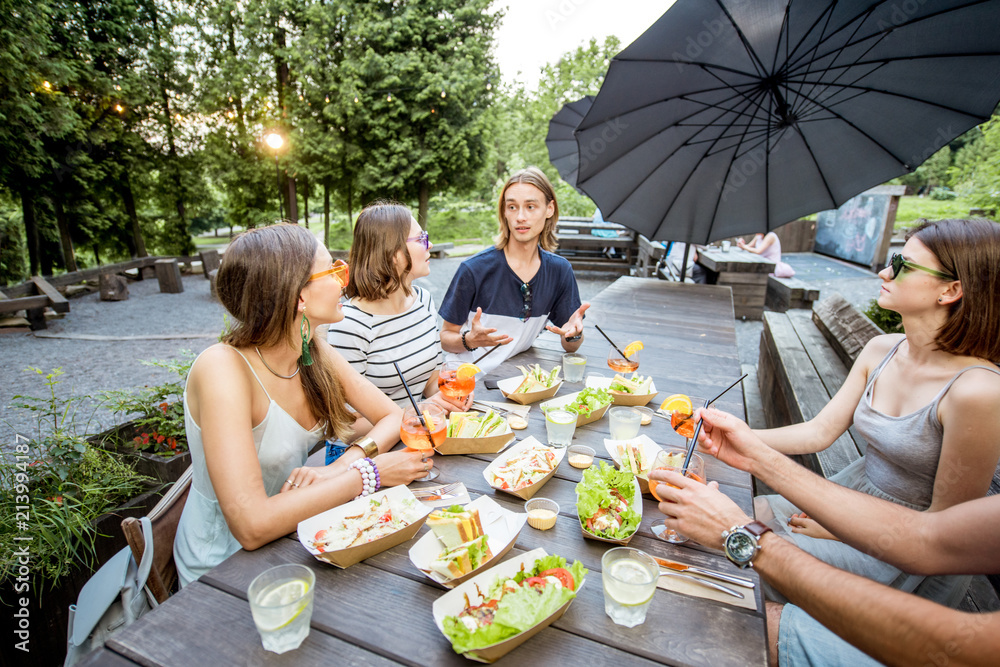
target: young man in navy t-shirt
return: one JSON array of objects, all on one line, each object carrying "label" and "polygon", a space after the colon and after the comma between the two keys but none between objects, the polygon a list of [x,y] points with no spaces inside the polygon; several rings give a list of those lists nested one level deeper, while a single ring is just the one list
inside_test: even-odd
[{"label": "young man in navy t-shirt", "polygon": [[[559,335],[563,348],[570,352],[578,349],[582,341],[583,317],[590,304],[581,303],[575,276],[568,261],[552,252],[556,247],[555,229],[558,218],[558,207],[551,184],[540,170],[530,167],[511,176],[501,192],[498,208],[500,230],[496,245],[477,254],[460,265],[443,300],[439,313],[444,320],[441,333],[441,344],[448,358],[471,362],[483,353],[475,349],[504,345],[478,364],[487,373],[510,357],[530,347],[543,328]],[[546,324],[549,320],[561,326]]]}]

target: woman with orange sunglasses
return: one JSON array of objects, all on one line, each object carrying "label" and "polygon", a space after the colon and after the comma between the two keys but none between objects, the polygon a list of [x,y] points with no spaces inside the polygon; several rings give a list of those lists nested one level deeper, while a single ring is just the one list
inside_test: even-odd
[{"label": "woman with orange sunglasses", "polygon": [[[341,261],[336,262],[309,231],[296,225],[282,224],[248,231],[235,239],[227,250],[217,275],[217,295],[235,322],[219,343],[205,350],[192,365],[184,395],[185,428],[192,456],[193,482],[175,538],[174,553],[181,584],[186,585],[239,549],[252,550],[294,531],[299,521],[385,486],[404,485],[425,474],[428,465],[419,452],[387,452],[398,442],[402,411],[370,382],[359,374],[315,330],[343,319],[340,295],[349,281],[348,266]],[[304,467],[310,448],[321,440],[338,437],[350,443],[354,418],[348,403],[374,426],[336,462],[326,467]]]}]

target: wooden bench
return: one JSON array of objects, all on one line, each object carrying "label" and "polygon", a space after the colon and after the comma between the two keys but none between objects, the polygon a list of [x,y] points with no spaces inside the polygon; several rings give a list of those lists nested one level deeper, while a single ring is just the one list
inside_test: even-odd
[{"label": "wooden bench", "polygon": [[[639,246],[636,232],[612,222],[595,223],[586,218],[562,217],[557,224],[556,235],[559,246],[557,250],[558,254],[567,258],[575,270],[610,272],[628,276],[635,260]],[[597,230],[614,232],[617,236],[609,237],[593,235]],[[613,255],[608,252],[614,250]]]},{"label": "wooden bench", "polygon": [[434,243],[430,251],[431,256],[438,259],[443,259],[447,256],[447,252],[454,249],[454,243],[450,242],[445,242],[443,243]]},{"label": "wooden bench", "polygon": [[0,301],[0,314],[11,314],[24,310],[31,330],[42,330],[47,328],[45,316],[45,309],[50,308],[57,313],[68,313],[70,309],[69,302],[59,291],[43,278],[39,276],[33,276],[28,284],[32,286],[34,294],[30,294],[14,297],[8,293]]},{"label": "wooden bench", "polygon": [[811,309],[813,304],[819,297],[819,290],[796,278],[779,278],[769,274],[767,282],[765,305],[768,309],[778,312],[785,312],[790,309]]},{"label": "wooden bench", "polygon": [[656,241],[651,241],[642,234],[637,234],[638,248],[638,256],[635,273],[635,277],[653,277],[658,275],[658,270],[660,263],[664,260],[666,253],[666,248],[663,243]]}]

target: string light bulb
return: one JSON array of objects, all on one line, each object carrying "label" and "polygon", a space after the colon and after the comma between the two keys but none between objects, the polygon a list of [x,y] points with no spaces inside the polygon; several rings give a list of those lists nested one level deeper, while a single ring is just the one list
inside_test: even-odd
[{"label": "string light bulb", "polygon": [[121,104],[117,104],[115,108],[118,113],[123,113],[124,109],[122,105]]},{"label": "string light bulb", "polygon": [[354,102],[355,104],[359,103],[359,99],[356,95],[354,98]]},{"label": "string light bulb", "polygon": [[442,90],[441,93],[441,97],[444,98],[446,97],[446,92]]},{"label": "string light bulb", "polygon": [[282,136],[276,132],[271,132],[265,136],[265,141],[269,147],[276,151],[282,147],[284,143],[284,140]]},{"label": "string light bulb", "polygon": [[389,102],[393,101],[392,100],[391,92],[387,97],[387,101]]},{"label": "string light bulb", "polygon": [[46,81],[43,81],[43,87],[47,90],[51,90],[51,86],[50,82]]}]

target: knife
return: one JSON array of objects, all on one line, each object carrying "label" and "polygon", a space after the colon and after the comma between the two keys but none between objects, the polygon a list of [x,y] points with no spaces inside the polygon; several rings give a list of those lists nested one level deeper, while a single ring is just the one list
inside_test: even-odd
[{"label": "knife", "polygon": [[752,589],[756,585],[751,581],[744,578],[702,569],[698,567],[684,564],[657,557],[653,559],[662,567],[665,567],[676,571],[693,573],[727,582],[735,585]]},{"label": "knife", "polygon": [[668,569],[661,569],[658,573],[662,576],[668,575],[684,579],[719,591],[740,599],[746,598],[744,594],[729,588],[701,578],[681,573]]}]

